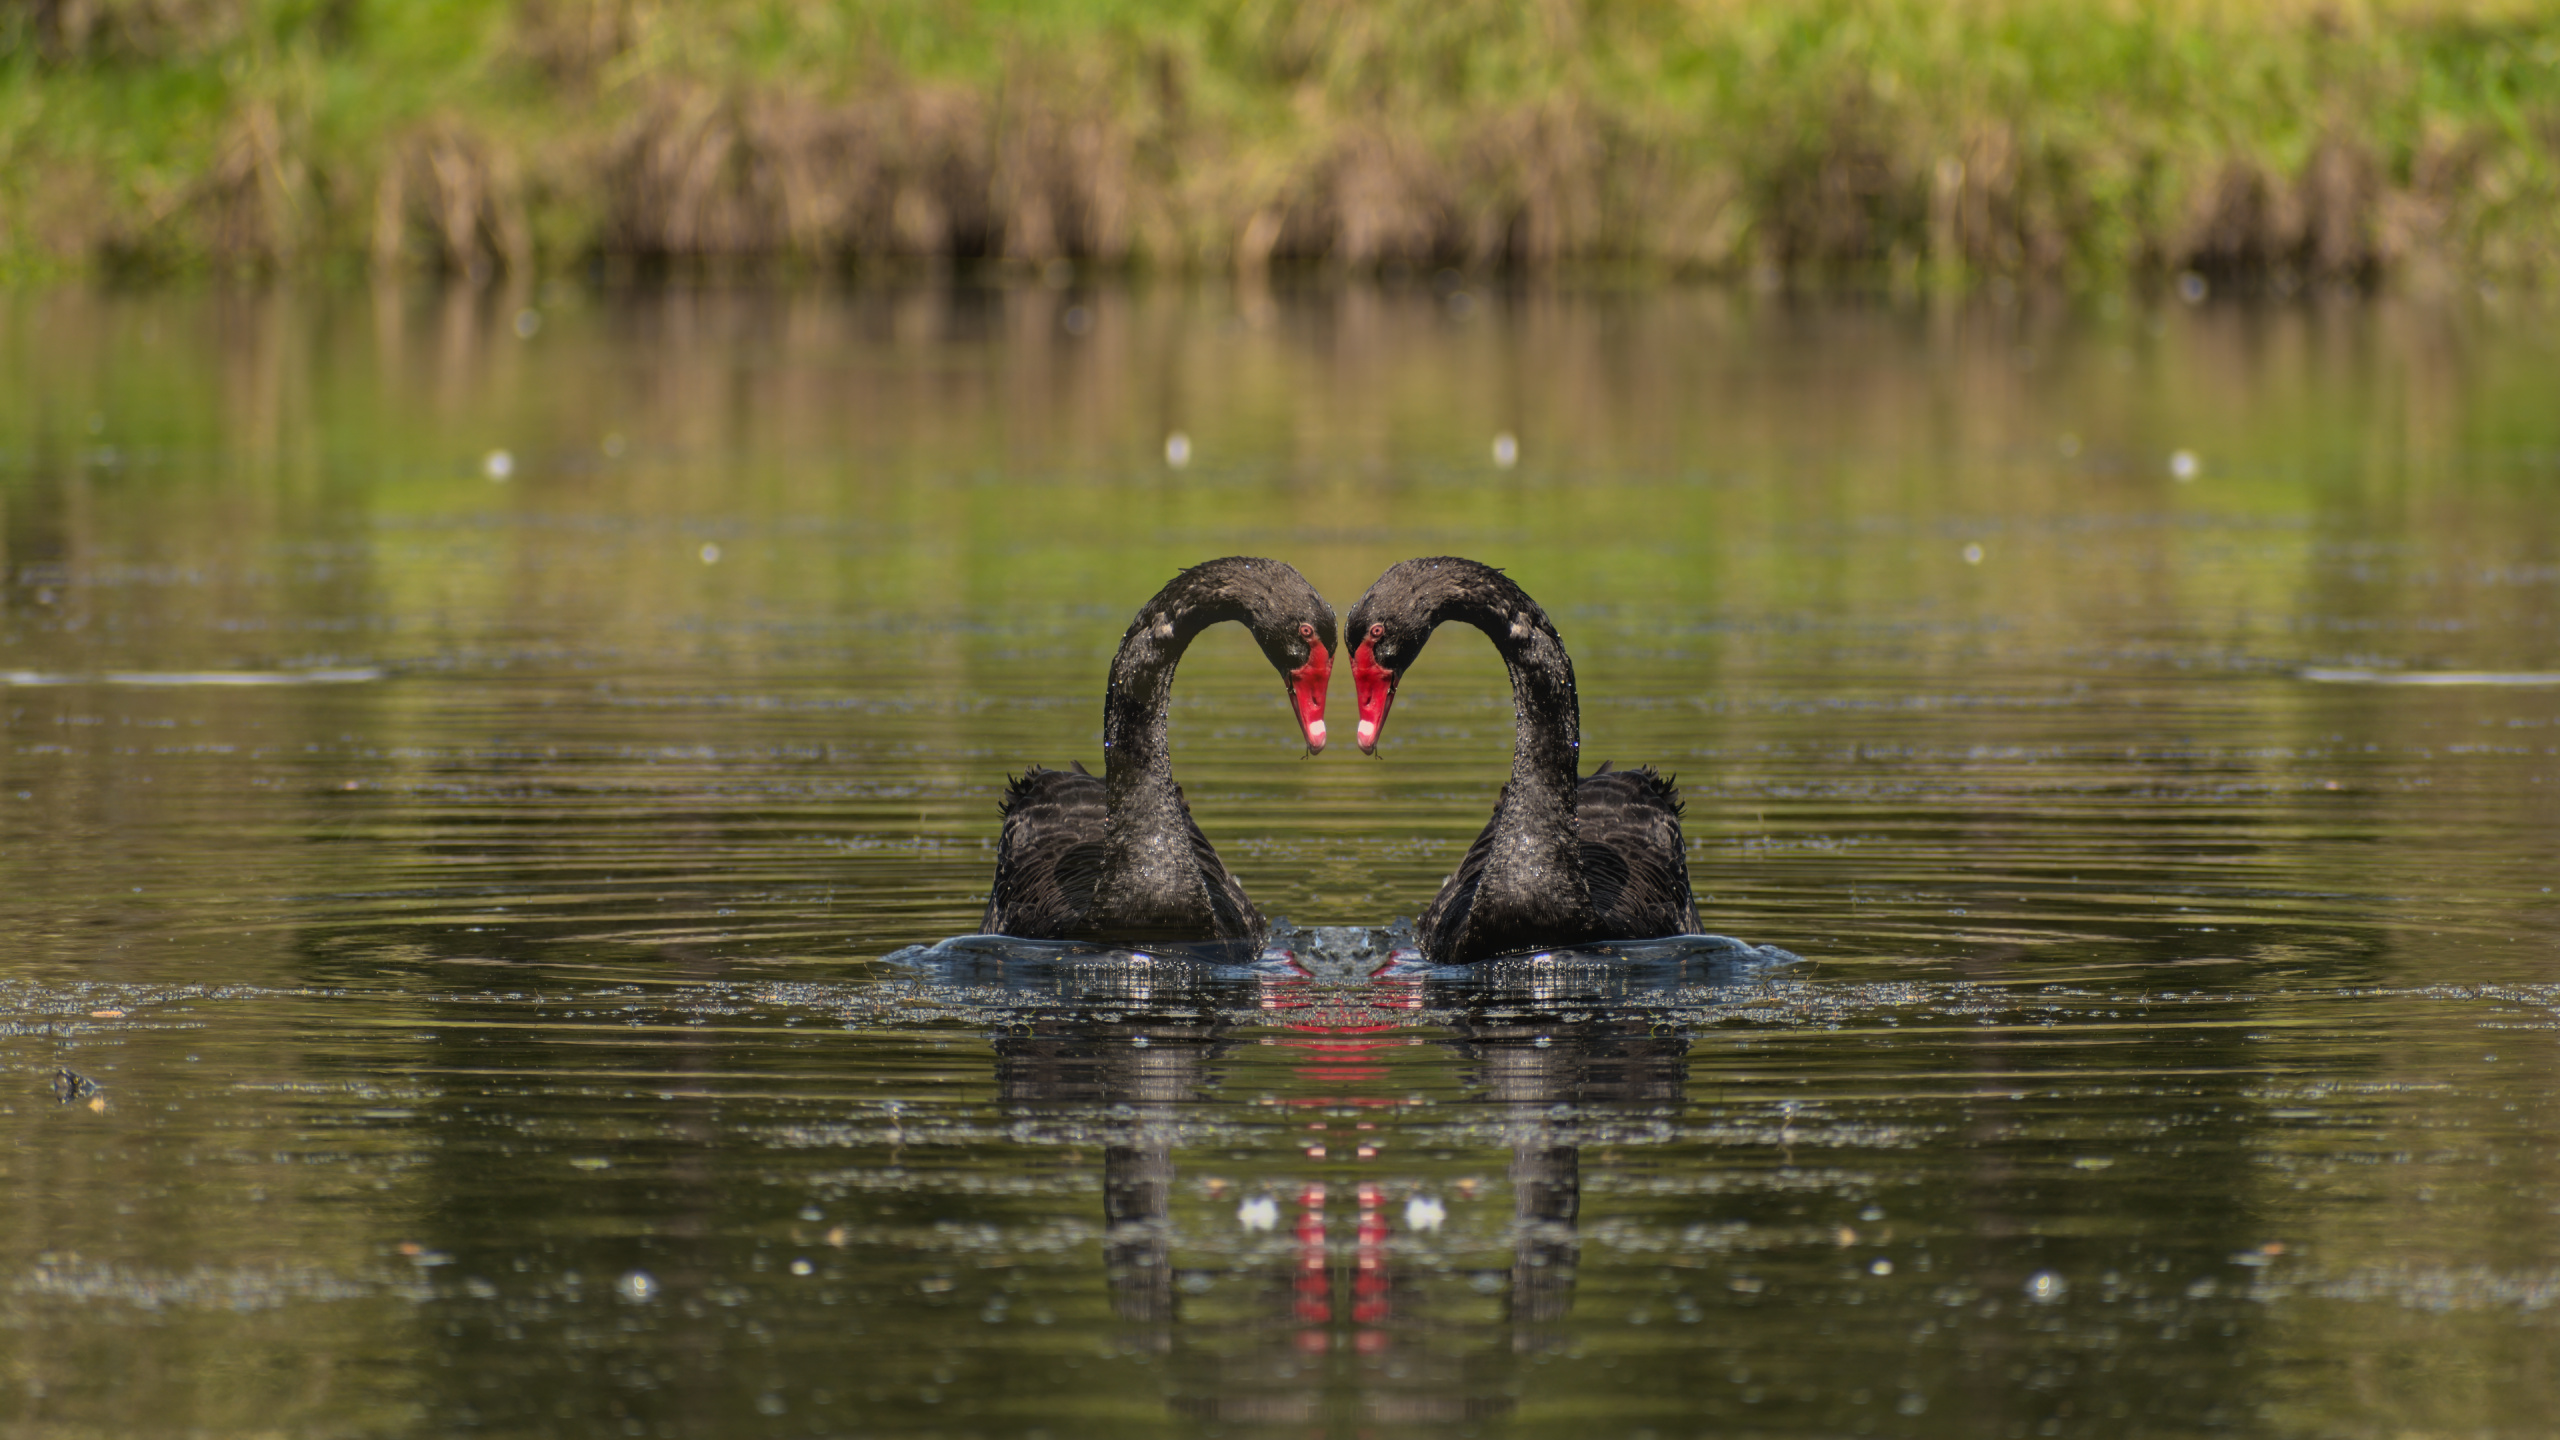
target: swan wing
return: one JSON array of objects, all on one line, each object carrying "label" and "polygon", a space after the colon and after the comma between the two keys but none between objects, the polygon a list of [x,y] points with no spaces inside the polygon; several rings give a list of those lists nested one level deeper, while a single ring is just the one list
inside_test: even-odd
[{"label": "swan wing", "polygon": [[1445,880],[1435,898],[1415,923],[1416,938],[1425,954],[1438,963],[1463,963],[1481,956],[1475,953],[1459,954],[1456,949],[1467,926],[1495,838],[1496,826],[1490,822],[1472,843],[1455,871]]},{"label": "swan wing", "polygon": [[1090,911],[1102,865],[1106,799],[1103,781],[1081,770],[1061,771],[1035,767],[1011,781],[999,808],[1003,815],[994,878],[980,932],[1043,939],[1066,938]]},{"label": "swan wing", "polygon": [[1192,851],[1221,939],[1257,939],[1268,929],[1262,915],[1249,899],[1239,881],[1227,870],[1207,836],[1200,830],[1178,785],[1176,791]]},{"label": "swan wing", "polygon": [[1576,799],[1582,862],[1600,935],[1617,940],[1697,933],[1699,925],[1680,823],[1682,808],[1676,785],[1650,767],[1614,771],[1607,767],[1579,782]]}]

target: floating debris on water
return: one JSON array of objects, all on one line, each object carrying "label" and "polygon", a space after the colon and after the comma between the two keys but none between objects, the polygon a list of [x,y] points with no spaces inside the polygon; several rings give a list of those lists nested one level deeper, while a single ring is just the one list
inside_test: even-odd
[{"label": "floating debris on water", "polygon": [[2302,669],[2299,678],[2316,683],[2418,686],[2542,687],[2560,685],[2560,672],[2517,671],[2513,672],[2481,671],[2397,671],[2356,668],[2315,668]]},{"label": "floating debris on water", "polygon": [[187,671],[179,672],[117,671],[100,674],[51,673],[25,670],[0,671],[0,682],[14,686],[47,687],[98,684],[139,687],[208,687],[338,685],[376,682],[387,678],[387,671],[379,667],[346,667],[300,671]]}]

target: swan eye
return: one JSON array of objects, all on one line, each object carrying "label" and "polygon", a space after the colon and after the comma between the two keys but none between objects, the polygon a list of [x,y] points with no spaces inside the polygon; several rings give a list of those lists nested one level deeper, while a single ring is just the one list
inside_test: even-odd
[{"label": "swan eye", "polygon": [[1316,632],[1311,623],[1302,622],[1298,627],[1298,631],[1301,637],[1310,641],[1315,638]]},{"label": "swan eye", "polygon": [[1370,640],[1375,641],[1384,636],[1384,623],[1373,623],[1368,632]]}]

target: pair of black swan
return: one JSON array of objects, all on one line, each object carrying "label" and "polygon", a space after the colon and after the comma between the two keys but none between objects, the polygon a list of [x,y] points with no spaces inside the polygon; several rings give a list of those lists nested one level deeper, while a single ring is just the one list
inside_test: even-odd
[{"label": "pair of black swan", "polygon": [[[1461,620],[1485,632],[1505,660],[1513,687],[1516,729],[1512,771],[1487,825],[1416,925],[1425,959],[1447,965],[1602,941],[1690,934],[1700,928],[1686,868],[1676,787],[1649,768],[1578,776],[1579,714],[1571,662],[1544,611],[1502,573],[1472,560],[1443,557],[1409,560],[1388,569],[1351,610],[1359,748],[1373,754],[1400,680],[1439,624]],[[1113,662],[1105,713],[1105,777],[1035,767],[1008,786],[995,877],[981,930],[1009,936],[1131,944],[1204,943],[1240,948],[1257,945],[1267,925],[1198,829],[1171,773],[1164,717],[1174,669],[1191,638],[1213,623],[1243,622],[1283,679],[1312,754],[1325,745],[1324,697],[1338,645],[1333,610],[1291,566],[1238,556],[1185,569],[1138,612]]]}]

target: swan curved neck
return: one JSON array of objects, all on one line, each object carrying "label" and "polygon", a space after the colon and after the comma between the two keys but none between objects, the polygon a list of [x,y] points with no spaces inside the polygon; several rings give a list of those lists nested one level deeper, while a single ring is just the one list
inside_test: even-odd
[{"label": "swan curved neck", "polygon": [[1458,597],[1434,616],[1434,624],[1455,620],[1473,625],[1487,635],[1506,664],[1514,699],[1515,737],[1511,775],[1501,809],[1527,803],[1571,817],[1579,770],[1579,702],[1571,660],[1543,613],[1513,586],[1514,595],[1469,595]]},{"label": "swan curved neck", "polygon": [[1113,662],[1104,716],[1106,810],[1101,871],[1088,924],[1102,934],[1156,930],[1185,934],[1215,923],[1215,905],[1203,882],[1186,805],[1170,765],[1167,714],[1174,672],[1190,641],[1206,627],[1227,619],[1248,620],[1245,608],[1222,596],[1191,603],[1159,594],[1130,627]]},{"label": "swan curved neck", "polygon": [[1161,601],[1144,609],[1125,636],[1112,664],[1106,697],[1103,736],[1106,784],[1112,808],[1159,791],[1177,798],[1171,774],[1167,716],[1174,673],[1189,644],[1203,630],[1221,621],[1249,619],[1242,605],[1215,600],[1194,604],[1163,605]]}]

